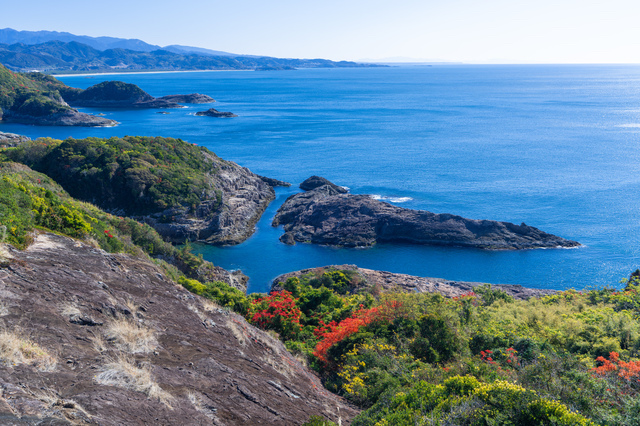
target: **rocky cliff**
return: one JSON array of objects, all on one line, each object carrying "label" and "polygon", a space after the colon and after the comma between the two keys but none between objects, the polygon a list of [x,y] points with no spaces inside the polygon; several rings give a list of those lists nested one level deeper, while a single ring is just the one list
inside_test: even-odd
[{"label": "rocky cliff", "polygon": [[[275,192],[271,186],[248,169],[231,162],[221,162],[216,173],[207,175],[207,182],[210,188],[216,188],[211,197],[195,208],[188,206],[173,207],[164,211],[140,218],[153,226],[164,238],[176,243],[182,243],[186,240],[204,242],[217,245],[238,244],[253,234],[256,224],[269,204],[275,197]],[[170,222],[164,219],[171,218]]]},{"label": "rocky cliff", "polygon": [[[51,177],[75,198],[93,203],[115,215],[132,217],[151,225],[167,240],[172,242],[199,241],[215,244],[238,244],[254,233],[255,224],[275,195],[272,186],[259,176],[233,162],[223,160],[205,148],[196,146],[178,139],[127,136],[123,138],[96,139],[41,140],[23,143],[16,148],[4,151],[7,156]],[[49,147],[42,151],[43,144]]]},{"label": "rocky cliff", "polygon": [[5,424],[198,425],[299,425],[315,414],[347,425],[356,412],[338,397],[324,390],[319,380],[271,336],[247,324],[243,318],[188,292],[168,279],[152,263],[123,254],[110,254],[67,237],[41,233],[24,252],[0,244],[0,360],[0,423]]},{"label": "rocky cliff", "polygon": [[369,246],[378,242],[404,242],[420,244],[462,246],[486,249],[521,249],[567,247],[577,247],[580,243],[549,234],[525,224],[517,225],[512,223],[487,220],[473,220],[450,214],[435,214],[427,211],[406,209],[373,199],[366,195],[343,194],[331,185],[326,184],[303,193],[296,194],[288,198],[278,211],[273,221],[272,226],[284,225],[285,233],[280,240],[291,245],[296,241],[301,242],[352,247]]}]

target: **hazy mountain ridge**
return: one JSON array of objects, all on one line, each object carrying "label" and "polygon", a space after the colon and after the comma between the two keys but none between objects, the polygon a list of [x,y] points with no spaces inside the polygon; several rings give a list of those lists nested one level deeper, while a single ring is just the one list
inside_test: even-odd
[{"label": "hazy mountain ridge", "polygon": [[33,32],[16,31],[11,29],[1,29],[0,34],[0,63],[15,71],[29,71],[34,70],[50,72],[75,71],[91,71],[95,72],[119,70],[137,71],[142,70],[197,70],[220,69],[267,70],[289,70],[299,68],[318,68],[379,66],[345,61],[336,62],[324,59],[300,59],[242,55],[189,46],[173,45],[164,48],[148,44],[140,40],[130,40],[107,37],[96,38],[63,33],[45,31]]}]

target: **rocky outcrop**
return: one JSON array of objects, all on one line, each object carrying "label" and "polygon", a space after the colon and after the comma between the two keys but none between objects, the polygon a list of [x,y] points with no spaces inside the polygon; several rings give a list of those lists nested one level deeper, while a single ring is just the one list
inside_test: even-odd
[{"label": "rocky outcrop", "polygon": [[[455,281],[438,278],[421,277],[375,270],[360,268],[355,265],[333,265],[320,268],[311,268],[280,275],[272,281],[271,291],[282,290],[281,285],[290,277],[298,277],[312,273],[317,273],[321,270],[342,270],[355,271],[360,277],[358,285],[353,292],[366,291],[374,289],[382,291],[395,291],[429,293],[439,293],[446,297],[459,297],[486,283]],[[491,288],[501,290],[515,298],[524,300],[534,297],[538,297],[555,294],[556,290],[528,288],[518,285],[492,284]]]},{"label": "rocky outcrop", "polygon": [[207,116],[220,118],[224,118],[237,117],[237,115],[230,112],[220,112],[213,108],[210,108],[210,109],[206,111],[196,112],[195,115],[198,116]]},{"label": "rocky outcrop", "polygon": [[68,99],[69,104],[73,106],[109,108],[183,108],[178,103],[165,99],[159,98],[155,98],[135,85],[118,81],[105,81],[90,87],[78,94],[74,94],[73,98]]},{"label": "rocky outcrop", "polygon": [[203,116],[211,117],[224,118],[236,117],[238,116],[231,112],[218,111],[217,109],[213,108],[212,108],[207,109],[209,110],[196,112],[196,115]]},{"label": "rocky outcrop", "polygon": [[269,185],[273,187],[290,187],[291,183],[272,178],[267,177],[259,175],[257,175],[259,178]]},{"label": "rocky outcrop", "polygon": [[215,188],[211,197],[194,208],[188,206],[174,207],[159,213],[138,218],[150,224],[167,240],[176,243],[183,243],[187,240],[219,245],[239,244],[254,233],[256,224],[269,203],[275,199],[275,192],[272,187],[248,169],[228,161],[223,161],[209,154],[211,161],[220,161],[217,173],[207,175],[211,188]]},{"label": "rocky outcrop", "polygon": [[110,254],[66,237],[42,233],[24,253],[0,244],[0,249],[9,260],[0,267],[0,315],[3,343],[19,348],[13,353],[4,353],[0,367],[0,416],[2,424],[201,425],[205,424],[222,425],[300,425],[316,414],[346,425],[357,412],[338,397],[324,390],[320,380],[291,355],[279,341],[248,324],[243,318],[186,291],[169,280],[150,262],[122,254]]},{"label": "rocky outcrop", "polygon": [[85,113],[80,112],[74,109],[72,109],[48,115],[38,116],[17,113],[12,111],[5,111],[3,117],[3,121],[25,124],[48,126],[67,126],[90,127],[109,127],[117,125],[117,121]]},{"label": "rocky outcrop", "polygon": [[12,133],[0,132],[0,147],[14,147],[23,142],[29,141],[31,140],[29,137]]},{"label": "rocky outcrop", "polygon": [[163,100],[172,102],[176,103],[199,104],[213,103],[216,100],[210,97],[210,96],[197,93],[182,95],[171,95],[163,96],[156,99]]},{"label": "rocky outcrop", "polygon": [[295,241],[338,246],[357,247],[369,246],[379,242],[403,242],[419,244],[459,246],[487,249],[522,249],[568,247],[577,247],[579,243],[546,233],[538,229],[525,224],[517,225],[512,223],[487,220],[473,220],[450,214],[435,214],[427,211],[406,209],[373,199],[366,195],[343,194],[330,185],[322,185],[312,190],[289,197],[278,211],[272,223],[273,226],[284,225],[285,235],[280,239],[287,244]]},{"label": "rocky outcrop", "polygon": [[333,190],[337,193],[348,193],[347,189],[334,184],[325,178],[314,175],[308,178],[299,185],[300,188],[306,191],[313,190],[322,186],[327,185]]}]

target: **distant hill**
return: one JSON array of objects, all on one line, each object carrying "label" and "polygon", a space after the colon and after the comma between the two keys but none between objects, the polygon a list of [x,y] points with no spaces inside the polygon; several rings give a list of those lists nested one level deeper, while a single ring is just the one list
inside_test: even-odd
[{"label": "distant hill", "polygon": [[115,71],[170,70],[174,71],[187,70],[208,70],[212,69],[223,70],[288,70],[300,68],[325,68],[377,66],[344,61],[336,62],[324,59],[289,59],[249,56],[216,56],[190,53],[182,54],[160,49],[149,52],[144,52],[118,48],[101,51],[83,43],[75,42],[49,41],[44,43],[32,45],[18,43],[10,45],[0,43],[0,62],[13,71],[40,71],[52,73],[61,72],[102,72]]},{"label": "distant hill", "polygon": [[128,39],[109,37],[101,37],[79,36],[67,32],[47,31],[19,31],[9,28],[0,29],[0,44],[13,44],[20,43],[28,45],[40,44],[51,41],[74,42],[85,44],[99,50],[104,50],[117,48],[148,52],[160,49],[160,46],[152,45],[138,39]]}]

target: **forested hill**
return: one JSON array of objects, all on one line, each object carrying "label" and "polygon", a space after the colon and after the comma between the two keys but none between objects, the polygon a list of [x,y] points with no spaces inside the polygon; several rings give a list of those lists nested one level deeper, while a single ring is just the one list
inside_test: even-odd
[{"label": "forested hill", "polygon": [[241,56],[216,56],[193,53],[183,54],[161,49],[152,51],[137,51],[119,48],[109,49],[102,51],[78,42],[49,41],[41,44],[30,45],[19,43],[9,45],[0,43],[0,63],[15,71],[28,71],[35,70],[49,72],[89,71],[95,72],[119,70],[124,71],[157,70],[207,70],[211,69],[226,70],[236,69],[241,70],[286,70],[302,68],[366,67],[374,65],[343,61],[337,62],[324,59],[287,59],[267,57]]}]

